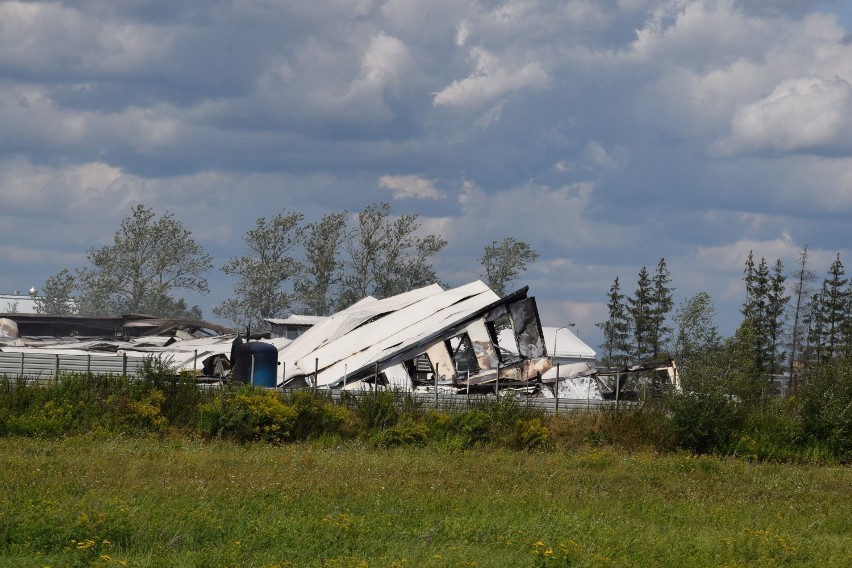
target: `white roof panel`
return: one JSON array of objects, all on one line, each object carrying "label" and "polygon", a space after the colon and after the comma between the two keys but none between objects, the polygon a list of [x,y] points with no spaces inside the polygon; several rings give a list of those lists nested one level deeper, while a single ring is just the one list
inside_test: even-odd
[{"label": "white roof panel", "polygon": [[[368,310],[356,310],[352,313],[332,316],[332,320],[342,315],[341,321],[333,336],[326,341],[316,341],[311,344],[317,347],[308,351],[292,364],[294,352],[287,349],[282,354],[287,363],[287,376],[313,373],[317,358],[321,369],[319,385],[329,384],[342,376],[345,365],[347,373],[355,371],[425,339],[429,334],[459,322],[478,310],[498,300],[498,296],[479,280],[466,285],[446,291],[435,285],[414,292],[420,292],[404,301],[398,296],[370,304]],[[297,347],[310,330],[291,345],[291,349]],[[373,321],[369,320],[379,314],[386,314]],[[386,311],[391,307],[398,307],[392,311]]]}]

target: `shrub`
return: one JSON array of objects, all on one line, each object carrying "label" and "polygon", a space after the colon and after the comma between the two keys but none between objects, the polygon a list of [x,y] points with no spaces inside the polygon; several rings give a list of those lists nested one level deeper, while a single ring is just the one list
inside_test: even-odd
[{"label": "shrub", "polygon": [[252,441],[263,441],[277,443],[288,441],[292,438],[292,432],[298,416],[297,409],[284,403],[280,395],[272,391],[242,385],[223,390],[217,398],[199,406],[199,429],[202,434],[209,436],[227,437],[241,442]]},{"label": "shrub", "polygon": [[292,434],[293,439],[315,439],[327,435],[351,436],[355,433],[354,422],[354,415],[347,407],[336,405],[318,394],[302,391],[295,391],[289,395],[288,402],[295,410],[297,415]]},{"label": "shrub", "polygon": [[15,416],[7,416],[5,427],[8,434],[28,436],[42,435],[55,436],[60,436],[72,431],[75,421],[75,416],[78,412],[81,405],[63,400],[46,400],[43,404],[32,405],[22,414]]},{"label": "shrub", "polygon": [[474,409],[450,413],[433,410],[426,415],[426,422],[428,426],[431,439],[447,446],[451,449],[462,450],[488,442],[491,420],[490,416],[482,410]]},{"label": "shrub", "polygon": [[701,453],[719,452],[728,453],[736,436],[743,425],[747,414],[745,406],[727,395],[716,393],[687,393],[685,394],[673,394],[667,400],[667,407],[670,413],[670,423],[675,444],[685,450]]},{"label": "shrub", "polygon": [[168,420],[161,414],[161,407],[166,397],[161,390],[154,388],[142,393],[138,400],[124,394],[110,396],[107,403],[112,420],[112,430],[128,431],[157,432],[164,430],[168,424]]},{"label": "shrub", "polygon": [[844,462],[852,461],[852,360],[847,359],[823,364],[813,375],[809,376],[800,389],[796,402],[798,413],[797,420],[802,444],[808,446],[823,446]]},{"label": "shrub", "polygon": [[354,410],[356,415],[361,423],[362,428],[367,430],[384,429],[395,425],[399,419],[400,415],[399,411],[395,408],[394,399],[395,396],[393,392],[385,391],[379,392],[370,392],[354,397]]},{"label": "shrub", "polygon": [[514,445],[517,449],[531,449],[545,446],[549,439],[550,435],[549,429],[543,425],[540,418],[536,417],[528,419],[522,419],[517,422],[517,427]]},{"label": "shrub", "polygon": [[517,431],[519,422],[537,418],[543,421],[547,418],[544,412],[534,407],[521,404],[516,396],[511,393],[505,393],[496,399],[488,399],[474,404],[474,409],[486,413],[489,418],[489,428],[487,434],[487,440],[500,444],[511,446],[517,443]]},{"label": "shrub", "polygon": [[420,446],[425,445],[429,437],[429,430],[427,425],[421,422],[416,421],[410,417],[406,417],[394,425],[374,433],[371,437],[371,442],[375,445],[383,447],[406,446]]}]

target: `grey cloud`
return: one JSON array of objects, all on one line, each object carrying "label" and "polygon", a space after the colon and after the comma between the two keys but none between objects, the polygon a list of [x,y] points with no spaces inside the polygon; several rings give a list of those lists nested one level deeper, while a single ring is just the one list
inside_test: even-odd
[{"label": "grey cloud", "polygon": [[[476,261],[485,243],[511,234],[532,242],[543,256],[529,277],[555,311],[569,304],[597,307],[616,272],[630,281],[639,267],[665,256],[693,282],[727,295],[739,276],[727,265],[719,274],[703,275],[695,250],[775,242],[782,232],[828,249],[846,240],[842,228],[852,212],[852,168],[847,137],[852,63],[846,29],[813,8],[831,9],[831,3],[619,0],[603,1],[471,1],[215,2],[92,1],[0,4],[0,153],[0,189],[6,208],[1,234],[11,269],[23,272],[19,251],[44,251],[41,281],[68,257],[107,240],[131,201],[175,211],[221,262],[240,251],[240,236],[258,216],[287,207],[314,219],[333,209],[360,210],[366,204],[402,195],[412,197],[445,193],[446,199],[398,199],[394,211],[420,213],[426,230],[442,231],[451,243],[438,261],[443,279],[455,285],[478,275]],[[229,293],[229,281],[211,273],[214,294],[202,303],[211,306]],[[48,227],[25,244],[20,233],[41,220]]]}]

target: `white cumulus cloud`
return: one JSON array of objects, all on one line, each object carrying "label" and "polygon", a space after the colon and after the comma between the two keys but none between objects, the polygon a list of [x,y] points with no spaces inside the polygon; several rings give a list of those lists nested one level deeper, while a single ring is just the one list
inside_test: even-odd
[{"label": "white cumulus cloud", "polygon": [[720,141],[713,149],[724,155],[745,152],[775,151],[779,152],[800,151],[834,146],[848,139],[852,106],[852,85],[844,79],[838,77],[829,80],[814,76],[792,79],[782,82],[767,96],[740,108],[733,117],[730,137]]},{"label": "white cumulus cloud", "polygon": [[409,198],[422,199],[441,199],[445,198],[445,194],[436,188],[433,182],[419,175],[384,175],[379,180],[379,186],[391,190],[396,200]]},{"label": "white cumulus cloud", "polygon": [[507,66],[486,49],[474,48],[472,54],[475,61],[475,67],[472,73],[463,79],[454,81],[435,95],[432,103],[436,106],[477,106],[488,103],[513,92],[528,90],[539,90],[545,88],[549,81],[548,75],[538,62],[529,62],[517,67]]}]

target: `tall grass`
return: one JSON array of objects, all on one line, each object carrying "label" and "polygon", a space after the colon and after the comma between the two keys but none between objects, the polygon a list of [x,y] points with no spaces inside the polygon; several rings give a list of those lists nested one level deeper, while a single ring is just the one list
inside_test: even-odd
[{"label": "tall grass", "polygon": [[705,456],[617,451],[605,448],[567,452],[516,451],[487,447],[460,452],[441,447],[377,449],[362,441],[325,439],[289,445],[245,444],[185,438],[75,436],[62,439],[7,437],[0,440],[0,566],[200,566],[515,567],[538,566],[848,566],[852,560],[852,471],[849,467],[763,464]]},{"label": "tall grass", "polygon": [[438,411],[412,399],[407,393],[374,392],[345,396],[334,402],[328,393],[301,391],[283,393],[238,384],[210,390],[201,389],[191,380],[154,368],[139,381],[120,377],[65,374],[37,386],[20,379],[0,378],[0,435],[51,436],[79,435],[94,432],[109,434],[179,434],[245,442],[285,443],[319,439],[360,440],[378,447],[433,445],[459,451],[486,446],[491,448],[569,450],[609,447],[660,452],[683,451],[699,454],[740,457],[751,460],[831,463],[852,461],[852,392],[836,388],[846,375],[827,374],[821,383],[815,380],[800,399],[747,404],[716,393],[671,396],[661,401],[649,401],[638,411],[573,412],[552,416],[513,397],[465,400],[455,408]]}]

